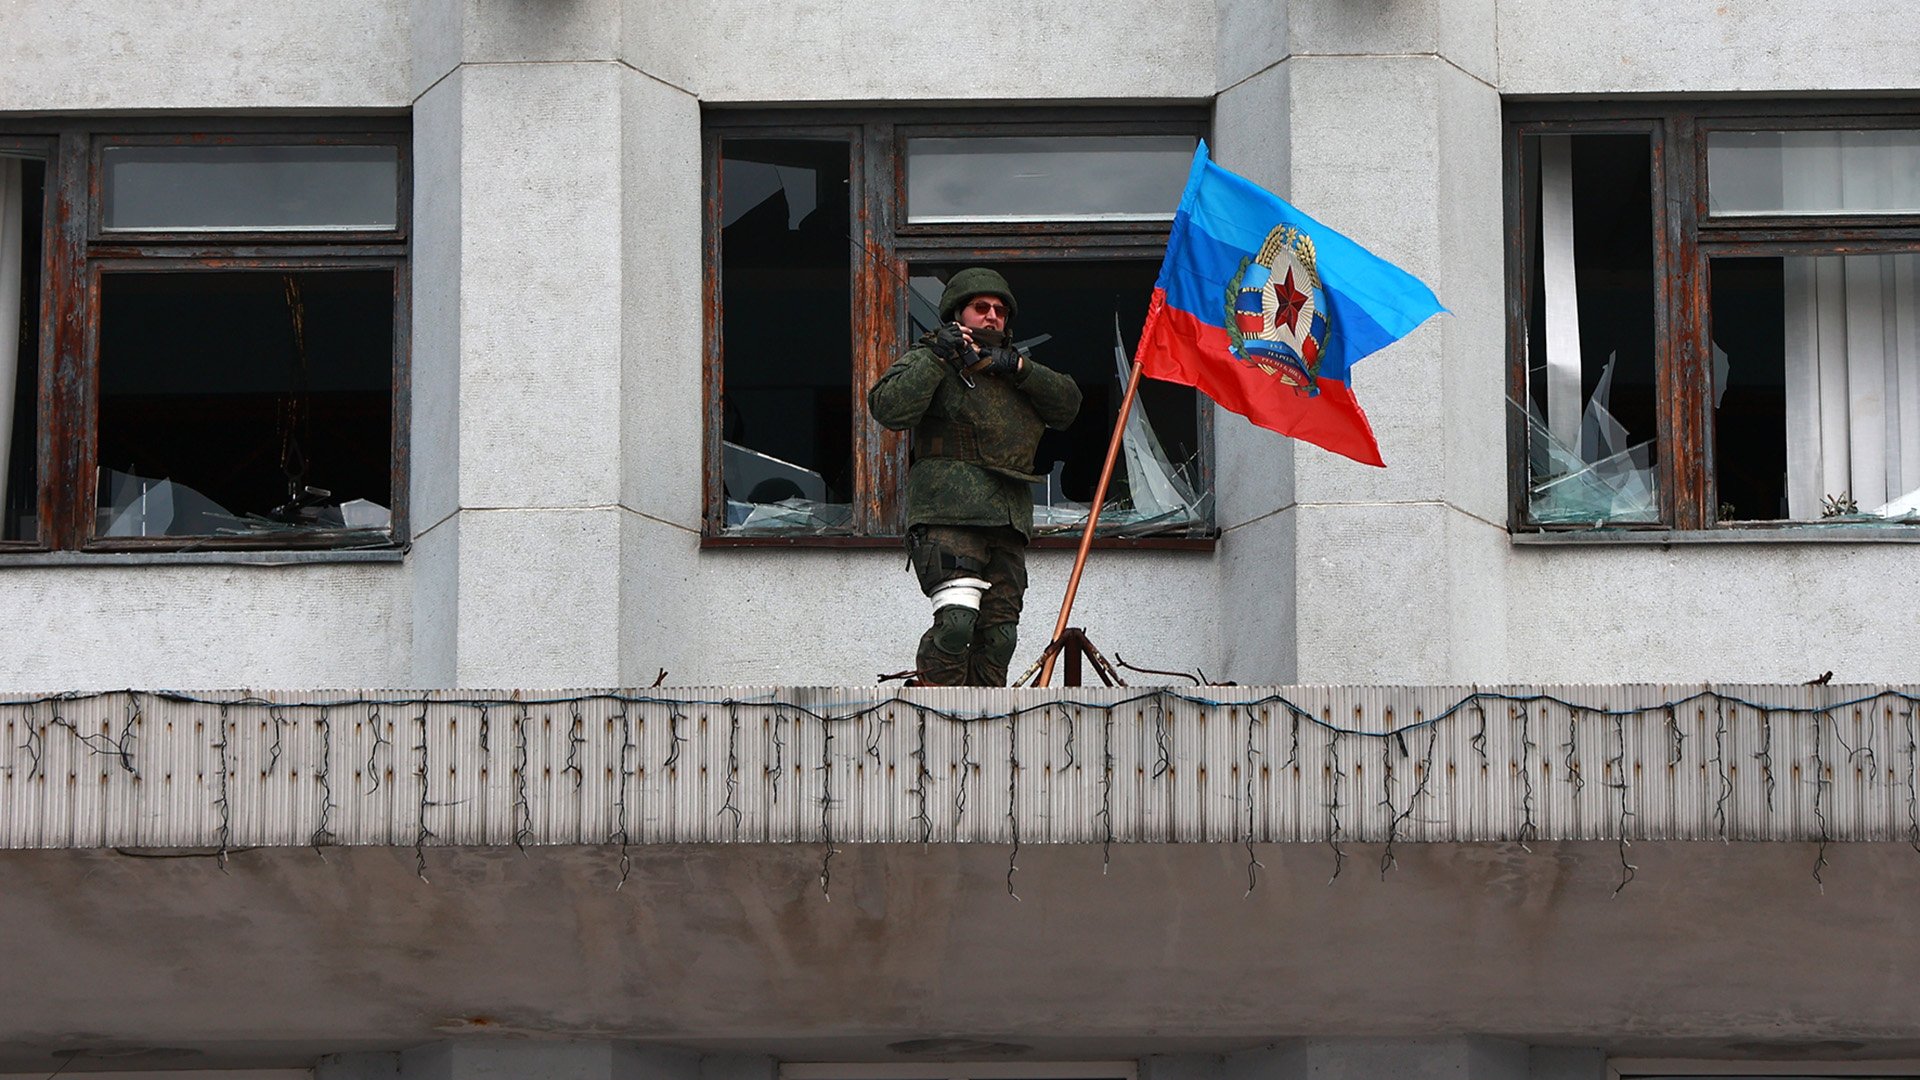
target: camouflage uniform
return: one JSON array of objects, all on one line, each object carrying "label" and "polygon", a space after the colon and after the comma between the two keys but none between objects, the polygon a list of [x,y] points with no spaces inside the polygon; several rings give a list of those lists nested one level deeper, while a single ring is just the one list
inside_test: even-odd
[{"label": "camouflage uniform", "polygon": [[[1032,526],[1033,456],[1044,428],[1064,429],[1076,416],[1082,395],[1073,380],[1027,358],[1023,369],[1007,375],[974,373],[971,386],[924,342],[902,355],[870,390],[868,401],[873,418],[892,430],[912,429],[912,463],[908,477],[907,517],[910,559],[926,594],[956,578],[977,578],[989,583],[977,613],[963,607],[941,606],[919,645],[917,660],[922,685],[1006,685],[1026,583],[1025,548]],[[990,274],[1001,289],[981,289],[956,298],[942,297],[942,318],[976,295],[1004,290],[1004,280]]]}]

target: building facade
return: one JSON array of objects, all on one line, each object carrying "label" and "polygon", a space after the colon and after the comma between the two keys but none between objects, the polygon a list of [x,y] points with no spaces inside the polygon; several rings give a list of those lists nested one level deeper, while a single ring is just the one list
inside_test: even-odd
[{"label": "building facade", "polygon": [[[2,852],[0,1073],[320,1069],[321,1075],[788,1076],[891,1077],[1562,1076],[1915,1072],[1910,826],[1920,443],[1918,10],[1902,0],[1592,4],[1513,0],[1140,0],[1122,6],[644,0],[349,0],[324,5],[49,3],[0,4],[0,295],[0,459],[0,707],[9,728]],[[875,675],[907,668],[926,602],[900,564],[902,441],[865,419],[863,385],[912,337],[945,276],[978,261],[1008,270],[1037,356],[1082,382],[1090,419],[1052,445],[1041,500],[1061,532],[1035,551],[1017,670],[1046,642],[1118,391],[1113,341],[1131,347],[1188,153],[1204,137],[1218,159],[1422,278],[1450,310],[1355,369],[1388,469],[1372,469],[1269,434],[1174,387],[1156,387],[1074,617],[1111,658],[1243,685],[1137,699],[1116,691],[913,696],[869,732]]]}]

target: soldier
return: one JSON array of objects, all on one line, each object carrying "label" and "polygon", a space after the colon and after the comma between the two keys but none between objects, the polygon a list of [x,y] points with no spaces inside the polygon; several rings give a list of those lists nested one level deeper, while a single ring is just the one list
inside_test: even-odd
[{"label": "soldier", "polygon": [[1005,686],[1026,585],[1025,547],[1032,528],[1034,455],[1044,427],[1065,429],[1077,414],[1082,395],[1074,381],[1015,350],[1006,336],[1007,321],[1018,309],[1006,280],[996,271],[975,267],[955,273],[943,293],[938,311],[942,324],[892,364],[869,393],[869,411],[884,427],[912,431],[907,510],[909,561],[934,608],[932,624],[919,642],[917,685]]}]

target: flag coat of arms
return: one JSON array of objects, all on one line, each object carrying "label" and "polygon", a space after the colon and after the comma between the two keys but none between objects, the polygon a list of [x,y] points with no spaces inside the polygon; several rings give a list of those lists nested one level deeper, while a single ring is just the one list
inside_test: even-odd
[{"label": "flag coat of arms", "polygon": [[1443,309],[1426,285],[1250,181],[1212,163],[1204,141],[1197,148],[1150,305],[1137,356],[1144,376],[1192,386],[1254,423],[1371,465],[1384,466],[1374,434],[1351,389],[1352,364],[1400,338]]}]

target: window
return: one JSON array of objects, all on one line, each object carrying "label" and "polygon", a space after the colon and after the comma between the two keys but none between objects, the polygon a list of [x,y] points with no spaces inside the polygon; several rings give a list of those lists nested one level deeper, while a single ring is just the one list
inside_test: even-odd
[{"label": "window", "polygon": [[109,128],[19,124],[0,130],[0,462],[0,551],[98,551],[385,546],[404,536],[404,445],[398,420],[405,381],[407,172],[403,124],[220,126],[187,133],[129,120]]},{"label": "window", "polygon": [[1920,110],[1883,103],[1847,109],[1732,103],[1686,108],[1635,103],[1611,106],[1521,105],[1509,106],[1509,182],[1512,519],[1518,530],[1610,527],[1659,530],[1920,524]]},{"label": "window", "polygon": [[[939,295],[951,274],[969,265],[990,264],[1009,276],[1021,312],[1010,328],[1035,359],[1075,378],[1086,400],[1071,430],[1047,433],[1036,458],[1036,536],[1069,533],[1083,525],[1124,390],[1124,365],[1131,357],[1204,116],[1191,113],[1005,112],[961,123],[950,112],[708,114],[706,129],[708,208],[708,412],[705,535],[721,543],[791,543],[801,538],[886,538],[902,533],[907,439],[876,425],[866,413],[866,390],[911,342],[936,326]],[[1144,384],[1099,525],[1105,536],[1203,538],[1211,532],[1210,416],[1190,387]]]}]

